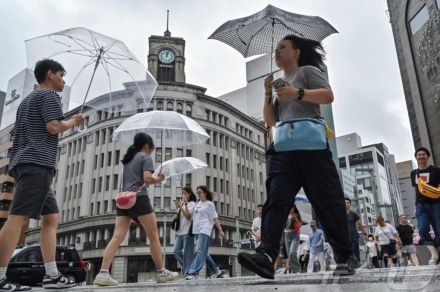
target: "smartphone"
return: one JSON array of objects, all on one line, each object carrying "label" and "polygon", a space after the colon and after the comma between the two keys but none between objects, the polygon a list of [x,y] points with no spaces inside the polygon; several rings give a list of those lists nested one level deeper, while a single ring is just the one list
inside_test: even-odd
[{"label": "smartphone", "polygon": [[272,82],[272,85],[275,89],[286,86],[284,79],[280,78],[277,79]]}]

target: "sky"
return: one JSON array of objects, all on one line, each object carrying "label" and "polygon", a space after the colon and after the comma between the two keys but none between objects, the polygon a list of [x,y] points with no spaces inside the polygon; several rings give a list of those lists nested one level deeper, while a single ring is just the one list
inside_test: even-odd
[{"label": "sky", "polygon": [[216,97],[237,89],[246,86],[245,62],[251,60],[243,58],[236,50],[218,41],[207,39],[214,30],[228,20],[250,15],[264,8],[269,4],[294,13],[320,16],[332,24],[339,32],[326,38],[323,43],[326,52],[330,83],[334,92],[333,114],[337,136],[355,132],[361,136],[363,145],[383,142],[396,157],[397,162],[412,159],[414,150],[392,31],[387,12],[386,0],[276,0],[272,1],[254,0],[117,0],[0,0],[0,90],[6,91],[8,80],[27,66],[24,40],[73,27],[82,26],[123,41],[143,64],[147,66],[148,37],[152,35],[162,35],[166,28],[166,9],[170,10],[170,29],[172,36],[185,38],[186,42],[185,54],[186,58],[185,70],[187,83],[207,88],[207,94]]}]

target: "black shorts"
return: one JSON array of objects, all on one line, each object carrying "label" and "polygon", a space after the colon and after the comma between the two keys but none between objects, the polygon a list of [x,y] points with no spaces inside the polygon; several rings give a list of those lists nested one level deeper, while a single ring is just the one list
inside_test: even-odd
[{"label": "black shorts", "polygon": [[13,198],[10,213],[12,215],[28,216],[31,218],[38,220],[41,215],[58,214],[59,212],[58,206],[54,194],[50,188],[54,175],[54,170],[50,168],[31,164],[27,164],[25,165],[17,165],[12,171],[15,182],[15,194]]},{"label": "black shorts", "polygon": [[381,255],[388,254],[388,256],[395,256],[397,253],[396,246],[395,248],[395,243],[390,243],[386,245],[380,245],[381,251]]},{"label": "black shorts", "polygon": [[143,195],[138,197],[137,196],[135,205],[129,209],[121,209],[117,207],[116,210],[116,216],[122,216],[131,217],[129,218],[135,219],[139,216],[140,216],[148,214],[155,212],[151,204],[148,196]]}]

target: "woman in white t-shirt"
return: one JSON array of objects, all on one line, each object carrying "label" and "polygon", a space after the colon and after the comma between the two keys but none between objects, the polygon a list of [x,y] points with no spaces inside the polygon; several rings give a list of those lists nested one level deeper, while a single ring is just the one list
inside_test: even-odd
[{"label": "woman in white t-shirt", "polygon": [[193,221],[192,232],[195,236],[196,242],[195,253],[195,257],[192,263],[185,279],[190,280],[197,279],[200,271],[205,263],[206,263],[207,268],[210,278],[216,278],[221,276],[222,272],[209,255],[208,251],[210,242],[210,237],[214,225],[217,227],[220,238],[224,238],[224,233],[218,220],[218,216],[214,205],[212,201],[212,193],[208,190],[206,186],[198,186],[196,190],[199,200],[194,207],[192,218]]},{"label": "woman in white t-shirt", "polygon": [[193,211],[197,199],[190,186],[187,186],[182,189],[182,199],[176,202],[176,207],[180,209],[179,215],[180,217],[179,222],[179,227],[176,231],[176,239],[173,252],[176,259],[182,268],[182,275],[186,275],[194,258],[194,237],[188,234],[191,223],[191,215]]},{"label": "woman in white t-shirt", "polygon": [[374,234],[379,244],[384,264],[386,266],[388,262],[388,267],[394,267],[393,258],[395,258],[397,253],[396,247],[396,243],[400,243],[399,235],[395,227],[390,224],[385,222],[384,218],[382,216],[378,216]]}]

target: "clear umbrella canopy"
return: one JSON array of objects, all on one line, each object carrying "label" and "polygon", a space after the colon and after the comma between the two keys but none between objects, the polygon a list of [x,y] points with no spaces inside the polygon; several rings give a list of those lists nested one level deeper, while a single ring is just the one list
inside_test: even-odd
[{"label": "clear umbrella canopy", "polygon": [[53,59],[61,63],[67,72],[65,79],[67,85],[71,86],[70,107],[84,105],[109,112],[128,112],[141,108],[146,109],[157,88],[157,83],[155,79],[137,59],[123,42],[85,28],[77,27],[38,37],[25,41],[27,56],[28,68],[33,69],[37,61],[46,58]]},{"label": "clear umbrella canopy", "polygon": [[136,114],[124,120],[114,132],[113,136],[113,140],[131,144],[136,133],[143,132],[150,135],[155,141],[156,146],[170,147],[177,146],[185,146],[199,144],[203,144],[209,137],[205,130],[196,122],[192,119],[176,112],[168,111],[150,111],[148,112]]},{"label": "clear umbrella canopy", "polygon": [[153,175],[158,176],[159,172],[162,171],[166,178],[180,175],[204,168],[208,166],[205,162],[193,157],[177,157],[163,162],[155,171]]}]

